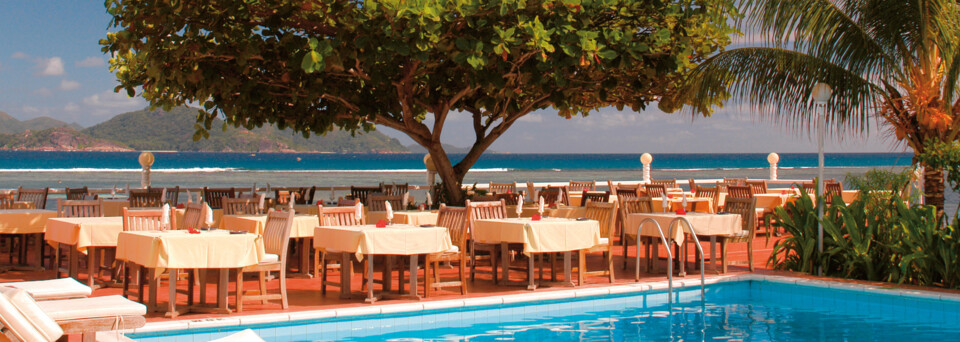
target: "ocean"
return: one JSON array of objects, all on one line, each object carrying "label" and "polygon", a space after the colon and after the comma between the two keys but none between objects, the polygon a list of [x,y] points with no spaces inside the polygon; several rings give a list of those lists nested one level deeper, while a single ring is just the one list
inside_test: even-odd
[{"label": "ocean", "polygon": [[[422,184],[426,182],[423,154],[244,153],[170,152],[156,152],[151,178],[153,186],[220,187],[248,187],[256,183],[260,186],[290,186],[375,185],[381,182]],[[139,152],[72,152],[0,151],[0,188],[33,187],[88,187],[102,188],[138,186],[140,182]],[[514,181],[559,182],[574,180],[625,181],[642,179],[642,165],[639,154],[525,154],[491,153],[481,157],[465,180],[465,184]],[[766,153],[724,154],[665,154],[653,154],[652,175],[653,179],[715,179],[725,177],[742,177],[768,179],[769,171]],[[826,177],[843,181],[847,175],[860,175],[874,167],[898,172],[911,166],[912,153],[831,153],[825,155]],[[779,179],[810,179],[816,176],[817,157],[816,153],[781,153],[779,164]],[[960,200],[960,196],[951,192],[947,199],[949,208],[955,209]],[[463,154],[451,154],[451,160],[461,160]]]}]

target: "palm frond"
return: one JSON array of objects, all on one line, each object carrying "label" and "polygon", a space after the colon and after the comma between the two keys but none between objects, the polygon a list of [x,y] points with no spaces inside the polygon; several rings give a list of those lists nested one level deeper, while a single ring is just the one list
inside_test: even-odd
[{"label": "palm frond", "polygon": [[680,102],[689,105],[688,110],[706,115],[710,113],[710,106],[729,97],[731,103],[750,106],[750,110],[762,118],[768,118],[793,130],[809,130],[815,126],[815,113],[811,97],[812,89],[815,83],[824,82],[833,86],[834,94],[828,105],[826,119],[828,129],[837,134],[850,131],[862,133],[869,129],[869,119],[881,89],[862,77],[826,60],[787,49],[768,47],[749,47],[725,51],[710,58],[695,69],[684,85],[685,92],[681,96]]}]

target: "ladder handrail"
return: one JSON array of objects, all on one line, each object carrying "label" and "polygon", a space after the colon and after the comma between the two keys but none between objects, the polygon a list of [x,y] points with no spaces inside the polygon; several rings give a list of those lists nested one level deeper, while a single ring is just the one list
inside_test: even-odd
[{"label": "ladder handrail", "polygon": [[646,222],[652,222],[656,227],[662,242],[667,247],[668,261],[668,304],[672,304],[672,289],[673,271],[672,273],[673,257],[672,253],[664,234],[662,228],[658,222],[652,218],[649,217],[642,220],[638,225],[636,244],[637,244],[636,257],[635,281],[639,281],[640,263],[640,231]]},{"label": "ladder handrail", "polygon": [[690,221],[685,217],[680,217],[673,219],[670,223],[670,233],[672,237],[674,227],[679,227],[681,222],[685,223],[690,232],[691,237],[692,236],[700,256],[700,263],[701,285],[701,299],[705,301],[705,272],[704,253],[702,246],[696,233],[694,227]]}]

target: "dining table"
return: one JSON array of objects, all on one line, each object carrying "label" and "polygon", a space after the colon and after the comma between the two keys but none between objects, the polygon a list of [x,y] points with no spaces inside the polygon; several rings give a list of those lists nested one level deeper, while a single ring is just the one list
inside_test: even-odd
[{"label": "dining table", "polygon": [[676,212],[679,208],[683,207],[685,211],[692,212],[697,212],[710,213],[714,212],[713,207],[713,198],[686,197],[686,205],[684,208],[683,203],[684,197],[680,195],[674,196],[670,195],[667,199],[669,209],[665,209],[663,205],[663,197],[651,197],[654,212],[666,212],[664,211]]},{"label": "dining table", "polygon": [[34,269],[33,266],[28,265],[27,250],[28,243],[27,240],[33,237],[39,237],[37,245],[38,253],[42,264],[42,253],[43,249],[42,236],[45,230],[47,220],[57,216],[57,212],[53,210],[37,209],[2,209],[0,212],[0,235],[9,235],[20,236],[23,240],[23,247],[15,252],[11,249],[9,256],[9,261],[12,265],[15,255],[19,264],[9,266],[19,268]]},{"label": "dining table", "polygon": [[[341,275],[340,298],[350,298],[351,289],[350,280],[352,272],[352,259],[362,260],[367,257],[367,295],[365,299],[366,303],[374,303],[382,297],[390,297],[384,294],[374,295],[374,256],[409,256],[409,292],[400,296],[406,298],[421,298],[417,293],[418,281],[417,271],[419,255],[439,253],[450,250],[453,246],[447,228],[434,226],[419,226],[404,224],[391,224],[384,227],[373,225],[343,226],[319,226],[314,229],[314,247],[322,251],[340,251],[342,255]],[[390,291],[390,265],[393,263],[388,260],[383,269],[383,291]]]},{"label": "dining table", "polygon": [[122,217],[66,217],[64,218],[51,218],[47,220],[44,238],[48,243],[56,248],[60,245],[66,245],[70,251],[67,257],[67,275],[76,279],[79,272],[79,260],[84,253],[87,258],[88,286],[94,287],[97,273],[96,266],[100,264],[96,259],[99,250],[116,247],[119,233],[123,230],[123,224]]},{"label": "dining table", "polygon": [[[534,277],[534,254],[559,253],[563,254],[564,281],[562,285],[573,286],[571,271],[572,252],[579,252],[601,244],[599,222],[594,220],[551,217],[547,217],[536,220],[529,218],[509,218],[476,220],[473,225],[471,235],[475,243],[479,243],[500,245],[502,276],[501,278],[504,284],[522,285],[522,282],[511,282],[509,278],[509,244],[522,244],[523,248],[522,253],[528,256],[528,280],[526,284],[529,290],[535,290],[539,286]],[[579,282],[582,286],[584,268],[581,264],[578,276]]]},{"label": "dining table", "polygon": [[[640,237],[649,237],[660,240],[662,233],[668,244],[676,244],[683,247],[686,235],[692,233],[690,229],[699,237],[704,236],[709,238],[711,243],[710,258],[716,271],[715,245],[718,237],[739,235],[742,231],[741,217],[737,214],[725,213],[712,214],[708,213],[697,213],[693,212],[684,214],[668,213],[637,213],[625,215],[624,233],[635,238],[637,242],[637,269],[636,276],[639,280],[639,271]],[[681,263],[680,275],[685,276],[685,263]],[[653,259],[657,258],[658,248],[653,248]],[[652,260],[648,260],[648,268],[652,266]],[[689,225],[681,224],[683,218]],[[648,218],[657,224],[649,224]]]},{"label": "dining table", "polygon": [[[578,206],[565,206],[561,205],[555,207],[545,206],[541,216],[547,217],[570,218],[576,218],[583,217],[586,213],[586,208]],[[512,218],[522,217],[529,218],[539,213],[539,206],[532,204],[527,204],[522,207],[519,217],[516,212],[516,205],[510,205],[506,206],[507,217]]]},{"label": "dining table", "polygon": [[[256,265],[264,258],[265,252],[262,238],[258,235],[243,231],[211,230],[195,234],[185,230],[165,230],[161,231],[127,231],[119,233],[117,247],[117,259],[148,269],[149,295],[149,307],[156,311],[161,310],[157,303],[157,293],[160,274],[167,272],[170,280],[168,304],[164,315],[172,318],[189,311],[221,313],[231,313],[227,301],[229,277],[229,271]],[[188,298],[186,307],[177,308],[177,299],[176,280],[181,269],[219,270],[216,306],[212,308],[202,305],[193,305],[192,289],[194,285],[192,281],[188,282]]]},{"label": "dining table", "polygon": [[[433,224],[437,224],[438,212],[435,210],[430,211],[424,210],[401,210],[399,211],[394,211],[391,223],[396,224],[422,225]],[[366,218],[367,222],[375,223],[382,219],[386,221],[387,211],[366,211]]]},{"label": "dining table", "polygon": [[[301,215],[299,214],[294,216],[294,220],[291,228],[290,237],[296,245],[297,249],[298,273],[307,276],[311,276],[310,271],[310,261],[309,261],[311,242],[314,236],[314,229],[319,222],[318,216],[314,214],[309,214]],[[267,215],[224,215],[221,219],[219,227],[221,229],[243,231],[249,232],[255,234],[262,235],[267,221]]]}]

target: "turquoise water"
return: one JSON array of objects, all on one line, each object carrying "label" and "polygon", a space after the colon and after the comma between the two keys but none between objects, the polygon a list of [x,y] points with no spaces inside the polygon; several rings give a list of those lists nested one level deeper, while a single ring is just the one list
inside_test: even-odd
[{"label": "turquoise water", "polygon": [[426,311],[417,313],[367,316],[215,329],[200,329],[167,333],[131,334],[127,336],[140,341],[203,341],[224,336],[244,328],[252,328],[267,341],[602,341],[696,341],[717,340],[744,341],[857,341],[952,340],[960,330],[960,302],[905,297],[851,290],[761,281],[741,281],[707,286],[706,302],[700,302],[699,287],[676,292],[679,304],[667,305],[664,291],[632,295],[612,295],[536,302],[532,304],[492,306]]}]

